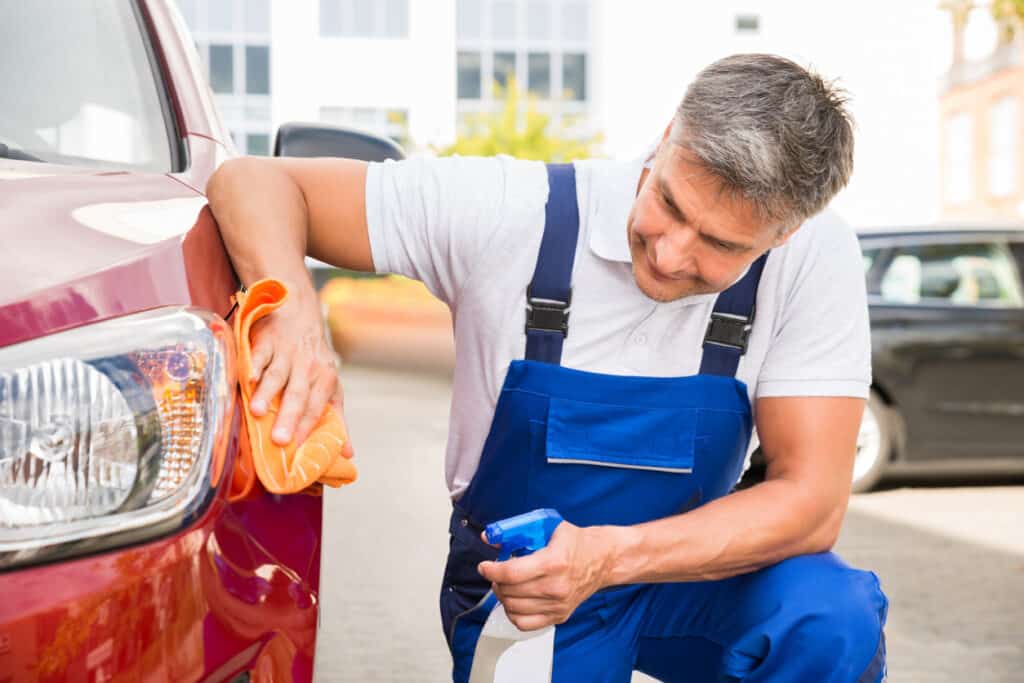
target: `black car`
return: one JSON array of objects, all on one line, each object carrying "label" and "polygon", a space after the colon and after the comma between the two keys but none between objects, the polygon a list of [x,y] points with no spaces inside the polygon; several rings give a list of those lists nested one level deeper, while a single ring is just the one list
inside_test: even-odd
[{"label": "black car", "polygon": [[1024,227],[935,227],[860,233],[868,288],[873,350],[873,384],[859,438],[854,477],[854,491],[870,490],[885,474],[900,472],[957,472],[1024,471],[1024,255]]}]

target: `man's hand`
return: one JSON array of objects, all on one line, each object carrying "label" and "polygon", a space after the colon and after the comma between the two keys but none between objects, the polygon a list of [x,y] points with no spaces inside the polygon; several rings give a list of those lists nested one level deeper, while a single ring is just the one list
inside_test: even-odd
[{"label": "man's hand", "polygon": [[511,622],[521,630],[528,631],[566,622],[580,604],[598,590],[606,586],[607,567],[610,556],[610,542],[605,533],[605,527],[581,528],[563,521],[555,531],[548,546],[530,555],[501,562],[485,561],[478,566],[479,573],[490,581]]},{"label": "man's hand", "polygon": [[[244,380],[258,383],[249,407],[253,414],[260,417],[266,413],[274,396],[285,389],[271,436],[276,444],[285,445],[294,439],[299,445],[310,435],[328,403],[332,404],[343,418],[343,391],[337,375],[334,352],[326,342],[322,318],[314,295],[302,294],[304,288],[290,287],[289,300],[278,310],[255,323],[252,333],[252,375]],[[342,453],[346,458],[353,455],[351,444],[347,442]]]}]

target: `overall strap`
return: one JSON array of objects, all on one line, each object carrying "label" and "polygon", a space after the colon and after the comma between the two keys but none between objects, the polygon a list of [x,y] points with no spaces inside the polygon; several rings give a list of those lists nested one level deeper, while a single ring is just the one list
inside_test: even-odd
[{"label": "overall strap", "polygon": [[545,211],[544,231],[532,280],[527,290],[526,329],[526,359],[556,364],[560,364],[564,338],[568,335],[569,308],[571,301],[571,281],[579,228],[579,223],[574,166],[570,164],[548,164],[549,193]]},{"label": "overall strap", "polygon": [[752,264],[742,279],[720,294],[716,300],[703,342],[703,354],[699,373],[735,377],[740,359],[746,351],[755,315],[757,290],[768,254],[767,252]]}]

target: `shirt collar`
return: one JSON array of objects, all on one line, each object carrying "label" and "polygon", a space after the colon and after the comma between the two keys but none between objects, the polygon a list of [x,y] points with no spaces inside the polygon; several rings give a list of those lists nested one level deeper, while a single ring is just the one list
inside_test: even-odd
[{"label": "shirt collar", "polygon": [[643,156],[622,164],[596,165],[590,189],[590,204],[589,211],[590,233],[589,246],[596,255],[606,260],[624,263],[632,263],[626,228],[628,217],[636,197],[637,186],[648,156]]}]

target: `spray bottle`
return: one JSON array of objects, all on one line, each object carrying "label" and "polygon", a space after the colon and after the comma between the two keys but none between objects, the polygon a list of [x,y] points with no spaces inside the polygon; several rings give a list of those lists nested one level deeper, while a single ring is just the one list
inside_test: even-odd
[{"label": "spray bottle", "polygon": [[[475,651],[470,676],[470,683],[550,683],[554,649],[555,626],[550,626],[532,631],[521,631],[510,622],[502,605],[499,601],[491,611],[482,629]],[[556,528],[563,520],[560,514],[552,509],[538,509],[527,513],[492,523],[485,528],[485,536],[488,542],[494,545],[500,544],[499,561],[529,554],[546,546]]]}]

